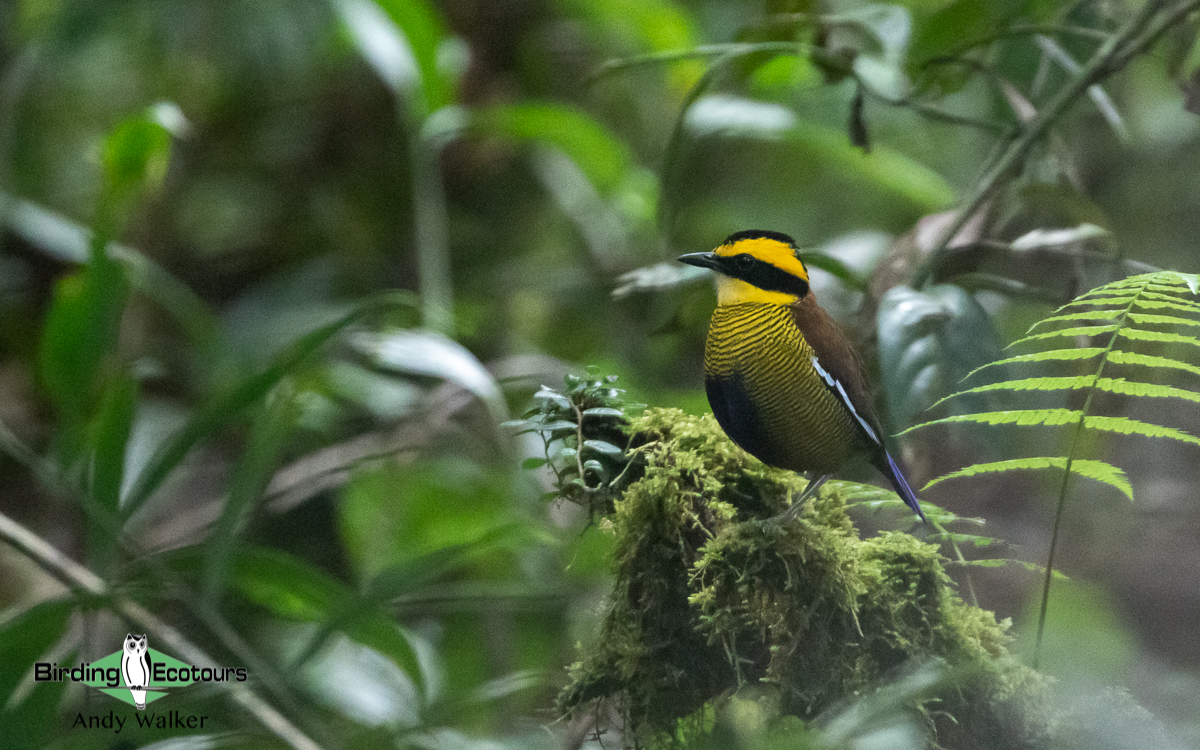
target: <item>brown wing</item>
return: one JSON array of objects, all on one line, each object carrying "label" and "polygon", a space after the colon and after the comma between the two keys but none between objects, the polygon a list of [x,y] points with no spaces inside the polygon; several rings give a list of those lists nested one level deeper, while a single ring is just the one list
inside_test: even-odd
[{"label": "brown wing", "polygon": [[883,446],[883,435],[879,420],[867,388],[862,360],[838,325],[816,302],[811,292],[792,306],[794,320],[808,344],[813,349],[817,362],[818,371],[826,381],[826,385],[852,412],[857,418],[866,438],[872,443]]},{"label": "brown wing", "polygon": [[920,507],[919,501],[897,464],[887,451],[883,441],[884,436],[866,386],[864,367],[860,358],[842,331],[810,294],[793,305],[794,320],[814,353],[814,366],[830,391],[851,411],[867,442],[875,447],[871,452],[872,462],[889,480],[905,503],[924,521],[925,517]]}]

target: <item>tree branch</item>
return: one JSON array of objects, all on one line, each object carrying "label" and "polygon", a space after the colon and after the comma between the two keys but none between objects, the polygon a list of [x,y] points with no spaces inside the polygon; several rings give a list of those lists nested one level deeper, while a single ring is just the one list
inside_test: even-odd
[{"label": "tree branch", "polygon": [[919,288],[928,282],[945,254],[949,242],[979,209],[985,204],[1020,165],[1035,145],[1072,104],[1094,84],[1123,68],[1137,54],[1145,50],[1178,21],[1200,7],[1200,0],[1186,0],[1155,19],[1164,7],[1167,0],[1149,0],[1134,16],[1101,46],[1079,73],[1052,98],[1023,129],[998,160],[989,168],[958,212],[956,217],[941,234],[924,262],[913,277],[912,286]]}]

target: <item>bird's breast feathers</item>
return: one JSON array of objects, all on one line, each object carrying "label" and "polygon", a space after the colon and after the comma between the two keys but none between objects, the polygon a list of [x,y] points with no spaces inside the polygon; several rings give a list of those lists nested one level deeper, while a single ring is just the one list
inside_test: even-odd
[{"label": "bird's breast feathers", "polygon": [[878,439],[872,413],[852,404],[855,384],[844,382],[836,355],[826,361],[803,334],[797,318],[803,314],[803,303],[792,305],[745,303],[719,306],[713,316],[706,346],[706,383],[715,416],[733,440],[766,463],[800,471],[833,471],[853,452]]}]

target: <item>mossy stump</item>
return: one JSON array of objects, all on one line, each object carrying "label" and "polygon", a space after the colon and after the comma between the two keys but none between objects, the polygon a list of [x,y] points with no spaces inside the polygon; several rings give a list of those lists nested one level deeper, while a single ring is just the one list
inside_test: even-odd
[{"label": "mossy stump", "polygon": [[569,713],[597,700],[613,699],[625,717],[624,735],[637,745],[686,740],[688,722],[744,688],[772,691],[778,715],[814,719],[829,709],[881,688],[898,676],[932,663],[939,666],[937,683],[912,701],[912,710],[921,714],[932,748],[1015,748],[1044,746],[1051,731],[1045,678],[1008,656],[1006,627],[990,613],[965,604],[957,597],[936,547],[898,532],[860,540],[837,491],[826,491],[787,526],[771,520],[805,486],[802,477],[762,465],[732,444],[710,416],[694,417],[675,410],[655,409],[632,421],[645,473],[623,492],[608,523],[616,538],[616,581],[600,638],[572,669],[572,681],[560,696],[560,709]]}]

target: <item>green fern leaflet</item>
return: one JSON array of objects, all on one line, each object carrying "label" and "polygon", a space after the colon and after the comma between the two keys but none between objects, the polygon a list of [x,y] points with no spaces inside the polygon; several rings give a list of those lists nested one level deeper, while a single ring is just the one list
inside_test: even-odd
[{"label": "green fern leaflet", "polygon": [[[1051,347],[1000,359],[968,374],[964,382],[983,370],[1004,365],[1021,372],[1022,377],[960,390],[942,401],[972,393],[1007,392],[1022,400],[1035,393],[1086,394],[1082,408],[1013,409],[956,415],[924,423],[916,428],[943,423],[972,423],[1046,428],[1069,427],[1073,430],[1065,456],[1037,456],[974,464],[932,480],[927,487],[949,479],[1022,470],[1055,470],[1061,475],[1054,521],[1044,575],[1037,629],[1034,666],[1040,653],[1054,569],[1055,552],[1071,477],[1078,476],[1106,484],[1133,501],[1133,489],[1123,470],[1105,461],[1079,457],[1084,434],[1090,432],[1114,433],[1200,445],[1200,438],[1179,429],[1120,416],[1093,415],[1093,400],[1098,393],[1119,394],[1137,399],[1175,399],[1194,402],[1200,401],[1194,376],[1200,375],[1200,341],[1193,333],[1200,324],[1200,275],[1160,272],[1127,278],[1087,292],[1032,326],[1026,335],[1008,348]],[[1068,361],[1091,371],[1071,376],[1043,373]],[[1148,374],[1183,382],[1164,385],[1137,378]]]},{"label": "green fern leaflet", "polygon": [[[1056,470],[1064,474],[1064,485],[1071,474],[1106,484],[1132,500],[1134,492],[1123,470],[1104,461],[1076,457],[1080,434],[1086,431],[1109,432],[1200,445],[1200,438],[1182,430],[1124,417],[1100,416],[1089,413],[1096,393],[1118,394],[1136,398],[1165,398],[1200,402],[1200,391],[1193,376],[1200,376],[1200,338],[1192,334],[1200,325],[1200,275],[1160,272],[1130,277],[1089,291],[1032,326],[1026,335],[1007,348],[1051,347],[1007,357],[971,372],[964,382],[982,371],[1001,365],[1016,366],[1024,377],[967,388],[944,398],[942,402],[968,394],[987,392],[1081,392],[1086,394],[1082,409],[1020,409],[956,415],[924,423],[912,429],[947,423],[1055,427],[1074,426],[1076,432],[1067,456],[1038,456],[975,464],[932,480],[926,488],[949,479],[1019,470]],[[1094,364],[1092,371],[1071,376],[1040,375],[1036,370],[1071,361]],[[1137,377],[1157,373],[1183,382],[1172,385],[1146,382]],[[1162,356],[1163,349],[1176,353],[1177,357]]]}]

